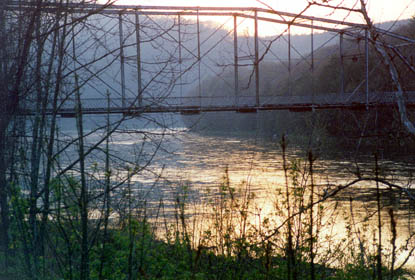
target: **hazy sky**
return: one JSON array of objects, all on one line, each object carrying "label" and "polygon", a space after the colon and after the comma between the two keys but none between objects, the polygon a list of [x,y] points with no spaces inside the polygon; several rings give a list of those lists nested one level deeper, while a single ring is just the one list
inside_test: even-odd
[{"label": "hazy sky", "polygon": [[[415,0],[368,0],[368,10],[371,17],[374,22],[378,22],[391,21],[399,19],[406,19],[415,16]],[[254,0],[118,0],[119,3],[126,4],[169,6],[251,6],[266,7],[258,1]],[[307,5],[308,0],[262,0],[276,10],[297,13],[302,11]],[[343,12],[331,13],[333,11],[315,7],[308,10],[305,14],[320,17],[330,17],[339,20],[347,18],[348,21],[358,22],[362,22],[362,18],[358,14],[350,15]],[[333,0],[332,3],[341,2],[346,6],[351,6],[359,0]],[[272,28],[264,26],[260,35],[267,35],[278,32],[276,29],[274,33]],[[251,26],[246,27],[246,29],[252,32]],[[221,20],[218,18],[212,20]]]}]

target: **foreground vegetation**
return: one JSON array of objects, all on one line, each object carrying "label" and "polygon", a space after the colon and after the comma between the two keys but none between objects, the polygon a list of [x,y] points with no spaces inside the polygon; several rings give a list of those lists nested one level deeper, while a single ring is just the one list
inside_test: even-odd
[{"label": "foreground vegetation", "polygon": [[[399,204],[408,199],[408,206],[413,204],[412,193],[402,191],[399,186],[390,181],[375,157],[370,171],[343,185],[320,184],[315,168],[317,162],[311,151],[306,160],[287,160],[286,155],[286,141],[284,137],[281,143],[285,183],[281,186],[274,186],[275,192],[265,199],[273,201],[271,210],[263,211],[248,183],[241,186],[231,186],[227,170],[216,190],[208,189],[203,201],[195,201],[190,184],[176,187],[174,201],[161,201],[155,206],[151,207],[136,194],[132,196],[133,186],[126,182],[126,192],[113,197],[107,197],[107,203],[89,209],[88,226],[88,279],[410,279],[411,273],[403,267],[412,262],[414,235],[412,228],[401,231],[411,219],[411,210],[406,209],[405,217],[399,214]],[[66,180],[55,180],[53,184],[53,205],[42,252],[37,255],[31,251],[28,231],[30,221],[24,218],[28,213],[28,198],[15,187],[11,202],[11,233],[12,241],[8,255],[1,255],[2,263],[7,262],[6,269],[0,272],[0,279],[79,279],[82,260],[82,236],[81,211],[73,195],[80,189],[79,179],[73,177]],[[350,191],[367,181],[372,182],[372,205],[362,214],[358,196],[343,199],[339,193]],[[73,193],[64,193],[64,189],[72,189]]]},{"label": "foreground vegetation", "polygon": [[[118,63],[133,58],[122,50],[133,49],[138,60],[141,42],[154,51],[141,66],[128,63],[129,72],[138,72],[128,96],[137,96],[134,104],[140,104],[139,96],[145,91],[151,102],[164,102],[182,83],[180,73],[189,72],[196,63],[182,70],[180,49],[175,42],[166,45],[165,35],[179,27],[177,19],[170,18],[162,26],[149,16],[138,24],[137,14],[105,16],[100,13],[106,6],[96,6],[97,1],[81,1],[83,5],[75,7],[71,1],[28,1],[24,3],[6,0],[0,6],[0,279],[81,279],[233,279],[403,279],[410,276],[404,265],[413,264],[412,256],[415,249],[411,207],[415,199],[412,191],[413,167],[409,165],[402,173],[388,172],[378,160],[378,148],[383,144],[376,142],[372,164],[350,167],[351,178],[334,184],[319,177],[318,162],[311,148],[304,160],[287,159],[285,138],[281,138],[282,162],[280,170],[284,180],[263,197],[269,204],[256,203],[262,198],[247,184],[233,186],[226,171],[223,181],[218,183],[217,190],[207,190],[199,196],[192,196],[193,186],[185,184],[172,187],[173,199],[152,200],[146,195],[154,190],[147,183],[140,184],[136,177],[150,173],[155,182],[162,176],[149,168],[165,136],[173,127],[163,118],[138,115],[145,125],[139,129],[127,126],[132,114],[121,115],[115,121],[109,115],[114,96],[123,96],[124,67],[119,67]],[[403,93],[414,89],[413,46],[404,44],[402,52],[388,44],[366,19],[372,49],[381,54],[371,58],[369,70],[379,76],[370,80],[370,89],[400,92],[399,118],[375,116],[356,118],[363,131],[390,134],[400,142],[401,125],[405,126],[409,137],[415,135],[410,115],[404,110]],[[322,61],[314,70],[315,85],[307,64],[299,63],[291,76],[280,75],[280,87],[264,76],[262,91],[279,89],[274,95],[299,95],[307,93],[311,87],[325,93],[338,92],[339,82],[334,76],[339,66],[339,59],[322,53],[315,56]],[[362,41],[345,38],[352,41],[345,45],[345,76],[344,91],[365,92],[359,85],[363,74]],[[101,99],[106,98],[107,115],[87,129],[83,108],[83,97],[90,97],[91,90]],[[74,108],[73,132],[60,131],[64,122],[58,112],[63,108]],[[120,135],[130,135],[132,144],[127,156],[119,152],[113,139]],[[320,126],[335,135],[346,118],[341,115]],[[280,65],[261,63],[263,71],[278,72],[285,69]],[[248,95],[251,71],[241,71],[240,75]],[[356,197],[356,193],[363,190],[370,193],[365,199],[367,208],[355,206],[364,200]],[[386,132],[377,131],[379,122],[393,119]],[[353,129],[341,129],[362,139],[367,135]],[[361,0],[360,15],[367,16],[366,4]],[[410,22],[407,35],[413,37],[414,23]],[[386,68],[377,67],[377,59],[386,64]],[[221,84],[215,83],[214,91],[221,92]],[[225,72],[224,79],[234,77]],[[123,26],[128,35],[123,39]],[[314,1],[324,5],[329,1]],[[110,7],[114,1],[106,1]]]}]

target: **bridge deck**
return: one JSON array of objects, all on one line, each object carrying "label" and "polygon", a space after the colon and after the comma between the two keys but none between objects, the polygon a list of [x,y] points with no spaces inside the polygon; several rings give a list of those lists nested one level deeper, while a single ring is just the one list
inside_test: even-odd
[{"label": "bridge deck", "polygon": [[[110,99],[109,102],[103,98],[85,98],[81,100],[83,114],[130,114],[132,115],[146,113],[170,113],[197,114],[203,112],[211,112],[230,111],[246,113],[269,110],[309,111],[317,109],[337,109],[360,110],[373,107],[385,107],[396,106],[395,93],[391,92],[374,92],[367,96],[361,93],[357,94],[345,94],[343,95],[333,94],[314,96],[261,96],[262,104],[256,105],[254,96],[208,97],[188,97],[180,98],[170,97],[161,99],[157,98],[142,100],[141,106],[136,98],[127,98],[123,100],[120,98]],[[69,117],[76,115],[76,105],[75,100],[67,100],[59,102],[60,106],[54,113]],[[406,105],[410,107],[415,107],[415,92],[408,92],[406,95]],[[34,106],[27,105],[20,110],[21,114],[31,115],[36,112]],[[45,114],[52,114],[54,111],[50,106]],[[30,101],[25,104],[36,104]]]}]

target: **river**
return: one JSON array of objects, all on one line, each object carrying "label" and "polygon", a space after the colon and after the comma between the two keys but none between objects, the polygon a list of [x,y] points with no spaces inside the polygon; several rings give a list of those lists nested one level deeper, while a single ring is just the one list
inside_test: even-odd
[{"label": "river", "polygon": [[[311,198],[309,190],[311,179],[307,157],[309,149],[313,149],[313,201],[324,199],[324,203],[313,207],[314,215],[319,219],[314,232],[327,241],[326,248],[342,242],[348,246],[355,242],[368,245],[368,251],[375,250],[371,244],[378,238],[377,185],[374,181],[363,180],[330,196],[335,191],[360,177],[374,177],[377,164],[371,151],[357,154],[356,149],[346,150],[337,144],[335,139],[301,136],[297,134],[287,135],[286,165],[288,169],[286,178],[284,171],[283,153],[281,145],[282,133],[264,135],[253,129],[242,131],[238,128],[218,131],[211,130],[193,131],[187,128],[178,114],[149,116],[139,119],[129,120],[112,135],[110,144],[112,153],[118,160],[114,161],[112,168],[117,170],[117,176],[126,175],[134,164],[145,168],[131,178],[130,183],[133,187],[136,205],[146,205],[148,216],[159,221],[161,214],[173,223],[181,205],[185,202],[184,213],[191,222],[194,242],[200,241],[207,231],[217,227],[211,219],[225,208],[233,207],[235,214],[230,220],[240,232],[240,225],[245,224],[258,236],[270,236],[283,222],[289,208],[291,213],[298,212],[309,204]],[[406,193],[388,185],[380,184],[380,202],[384,250],[390,254],[392,239],[391,212],[397,224],[398,234],[396,243],[400,249],[398,260],[402,262],[411,251],[408,245],[414,243],[413,214],[412,201],[408,200]],[[389,182],[408,189],[413,187],[412,174],[415,169],[407,154],[392,159],[379,150],[377,166],[379,176]],[[73,119],[60,119],[60,125],[66,137],[76,137],[76,131]],[[85,121],[85,130],[89,131],[104,121],[104,117],[93,117]],[[298,231],[305,230],[307,221],[306,214],[295,216]],[[87,142],[91,145],[100,138],[100,131],[87,136]],[[98,153],[89,160],[91,165],[102,162],[103,153]],[[286,181],[291,195],[291,205],[287,208]],[[412,258],[408,263],[412,268],[415,263]],[[160,128],[156,123],[168,127]]]}]

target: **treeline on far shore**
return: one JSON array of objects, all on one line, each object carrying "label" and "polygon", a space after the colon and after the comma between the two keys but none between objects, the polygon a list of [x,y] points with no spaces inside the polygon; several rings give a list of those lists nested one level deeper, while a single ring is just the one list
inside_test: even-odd
[{"label": "treeline on far shore", "polygon": [[[412,137],[402,128],[397,105],[387,107],[383,106],[350,110],[335,109],[331,110],[317,110],[312,114],[308,112],[295,112],[281,111],[260,112],[254,118],[252,114],[220,113],[206,114],[202,117],[183,116],[185,123],[191,128],[202,133],[213,133],[219,131],[251,131],[256,130],[264,135],[272,136],[298,131],[302,133],[314,130],[317,122],[322,133],[335,137],[340,143],[353,144],[356,139],[362,144],[370,144],[377,141],[383,145],[390,144],[395,145],[412,144]],[[310,60],[294,60],[290,78],[285,64],[263,61],[260,64],[260,94],[264,96],[303,96],[315,94],[336,95],[345,94],[366,95],[365,80],[366,73],[365,64],[364,41],[349,37],[345,37],[343,41],[343,56],[340,58],[339,45],[330,45],[317,50],[314,55],[314,71],[310,71]],[[391,77],[378,52],[370,45],[369,50],[369,92],[394,92],[395,90]],[[222,74],[221,79],[213,77],[202,81],[203,92],[213,97],[222,96],[234,96],[234,90],[225,84],[233,84],[234,74],[232,68]],[[408,65],[395,57],[393,61],[398,69],[401,86],[406,94],[414,94],[415,88],[415,73],[407,70]],[[251,70],[244,68],[239,71],[240,96],[255,96],[255,84],[252,80]],[[404,24],[397,27],[394,32],[410,38],[415,38],[415,20],[410,20]],[[400,48],[402,55],[414,62],[415,52],[413,46],[407,46]],[[409,119],[413,119],[413,108],[408,108]],[[195,95],[196,89],[187,93],[190,97]],[[396,43],[391,38],[389,44]]]}]

